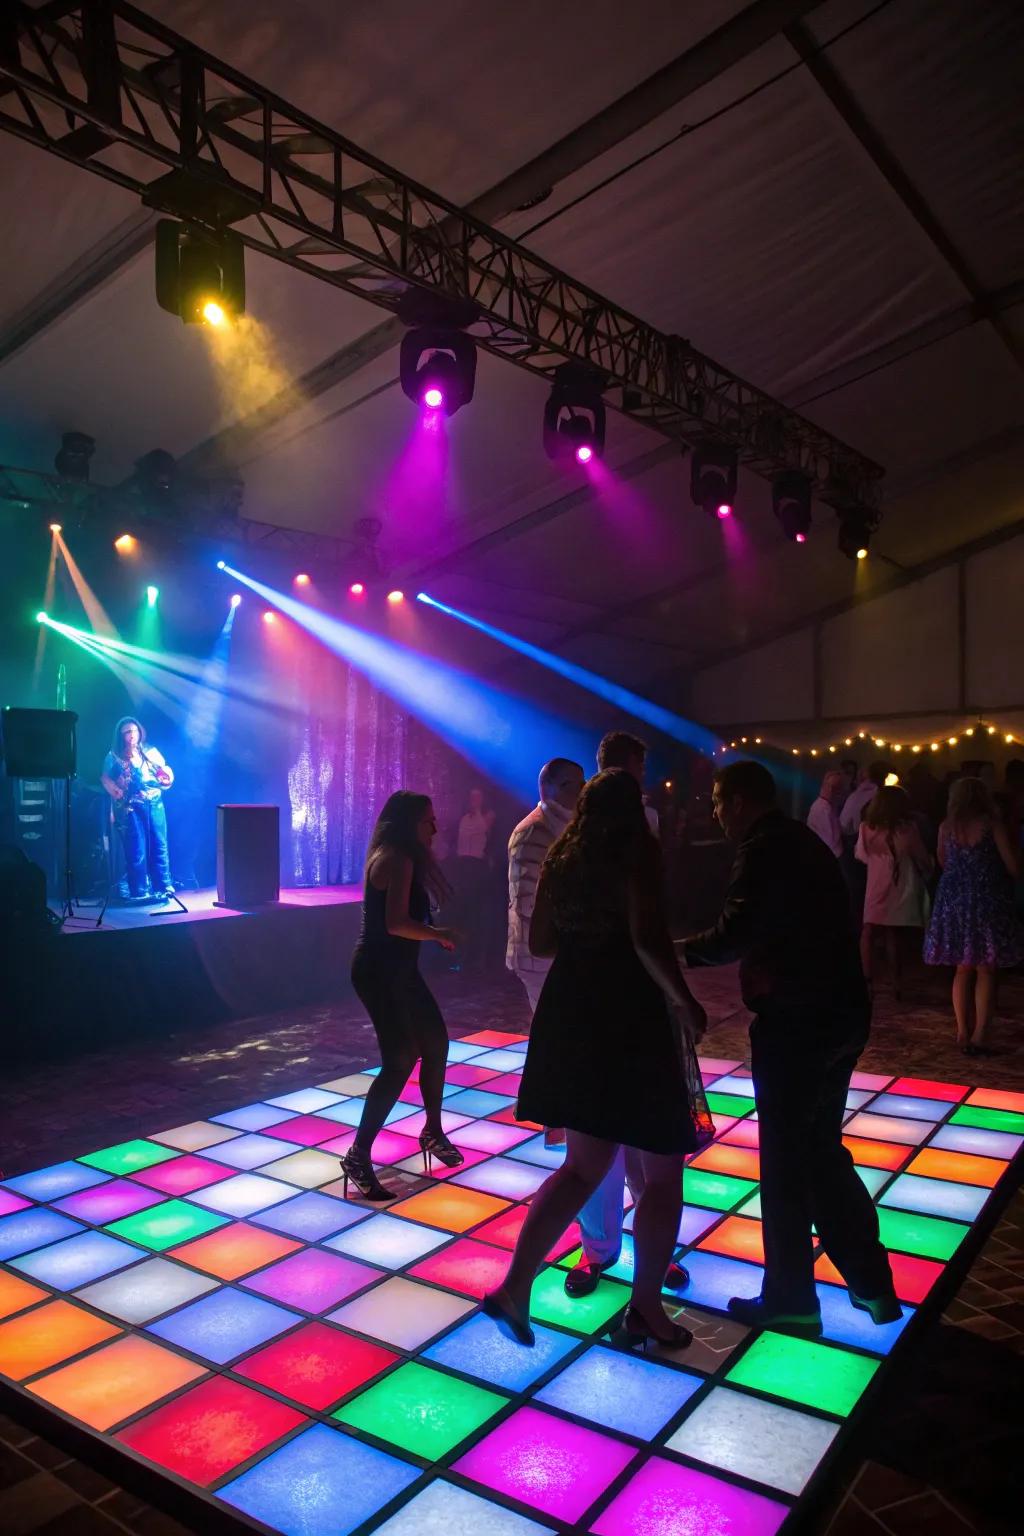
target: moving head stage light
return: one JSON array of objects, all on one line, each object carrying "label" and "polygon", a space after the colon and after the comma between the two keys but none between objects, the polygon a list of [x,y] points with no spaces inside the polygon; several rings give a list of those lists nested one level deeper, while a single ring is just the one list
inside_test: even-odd
[{"label": "moving head stage light", "polygon": [[588,366],[567,362],[556,370],[551,392],[544,410],[543,437],[546,455],[553,461],[574,459],[581,464],[587,464],[595,457],[603,454],[605,441],[606,413],[603,397],[604,379]]},{"label": "moving head stage light", "polygon": [[215,327],[226,325],[245,311],[244,247],[236,235],[226,230],[213,234],[167,219],[158,221],[156,232],[156,296],[161,307],[187,324],[204,324]]}]

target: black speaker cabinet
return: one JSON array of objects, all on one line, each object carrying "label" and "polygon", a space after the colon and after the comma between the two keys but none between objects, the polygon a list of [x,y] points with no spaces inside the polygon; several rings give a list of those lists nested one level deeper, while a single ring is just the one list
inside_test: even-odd
[{"label": "black speaker cabinet", "polygon": [[247,910],[279,900],[279,807],[275,805],[220,805],[217,809],[217,905],[239,910]]},{"label": "black speaker cabinet", "polygon": [[73,779],[77,772],[76,728],[78,715],[71,711],[8,707],[4,708],[1,716],[3,757],[8,776],[18,778],[45,779]]}]

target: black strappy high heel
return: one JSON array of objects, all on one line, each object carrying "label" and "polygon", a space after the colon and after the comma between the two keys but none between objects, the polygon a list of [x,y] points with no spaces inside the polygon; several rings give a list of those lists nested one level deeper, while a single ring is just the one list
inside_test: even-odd
[{"label": "black strappy high heel", "polygon": [[452,1168],[460,1166],[465,1161],[464,1154],[444,1134],[424,1130],[419,1137],[419,1142],[423,1156],[424,1172],[429,1175],[431,1171],[432,1161],[435,1159],[446,1167]]},{"label": "black strappy high heel", "polygon": [[628,1349],[640,1348],[646,1353],[649,1344],[671,1349],[686,1349],[693,1341],[693,1333],[682,1325],[673,1323],[665,1316],[665,1324],[671,1331],[667,1338],[653,1331],[645,1317],[632,1304],[627,1307],[618,1339]]},{"label": "black strappy high heel", "polygon": [[375,1202],[389,1202],[397,1197],[377,1179],[369,1155],[353,1147],[340,1158],[342,1173],[344,1198],[348,1199],[348,1188],[350,1181],[363,1198]]}]

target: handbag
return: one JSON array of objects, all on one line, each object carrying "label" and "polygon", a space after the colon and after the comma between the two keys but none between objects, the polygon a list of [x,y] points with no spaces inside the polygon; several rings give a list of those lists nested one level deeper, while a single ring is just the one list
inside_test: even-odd
[{"label": "handbag", "polygon": [[694,1151],[699,1151],[714,1139],[715,1128],[704,1087],[695,1046],[689,1026],[681,1011],[673,1010],[676,1030],[677,1046],[687,1097],[690,1118],[696,1143]]}]

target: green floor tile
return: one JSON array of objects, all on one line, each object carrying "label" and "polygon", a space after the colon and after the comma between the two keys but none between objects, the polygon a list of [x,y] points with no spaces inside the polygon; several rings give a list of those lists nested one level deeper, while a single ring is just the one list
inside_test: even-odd
[{"label": "green floor tile", "polygon": [[949,1123],[1006,1132],[1014,1134],[1024,1134],[1024,1115],[1006,1110],[992,1109],[979,1106],[964,1105],[957,1109],[951,1117]]},{"label": "green floor tile", "polygon": [[577,1333],[592,1334],[599,1332],[617,1312],[625,1306],[629,1298],[629,1291],[625,1286],[603,1278],[599,1281],[596,1290],[584,1298],[574,1299],[567,1296],[564,1289],[565,1271],[557,1266],[543,1271],[534,1283],[531,1300],[530,1315],[534,1321],[563,1327]]},{"label": "green floor tile", "polygon": [[754,1110],[754,1100],[748,1097],[708,1091],[706,1095],[708,1105],[713,1115],[743,1117]]},{"label": "green floor tile", "polygon": [[145,1169],[181,1155],[180,1150],[165,1147],[144,1139],[133,1139],[81,1157],[77,1160],[113,1175],[124,1175]]},{"label": "green floor tile", "polygon": [[691,1204],[718,1210],[729,1210],[753,1193],[758,1187],[755,1181],[739,1178],[734,1176],[687,1168],[683,1177],[683,1192],[685,1205]]},{"label": "green floor tile", "polygon": [[886,1207],[878,1207],[881,1240],[886,1248],[909,1254],[945,1261],[951,1257],[970,1230],[966,1224]]},{"label": "green floor tile", "polygon": [[839,1416],[849,1415],[881,1363],[844,1349],[767,1331],[760,1336],[727,1374],[726,1380]]},{"label": "green floor tile", "polygon": [[226,1224],[230,1218],[200,1208],[183,1200],[172,1199],[106,1225],[104,1230],[159,1252],[202,1235]]},{"label": "green floor tile", "polygon": [[403,1450],[432,1462],[446,1455],[508,1403],[507,1397],[413,1361],[398,1368],[335,1412],[331,1417],[346,1425],[385,1440]]}]

